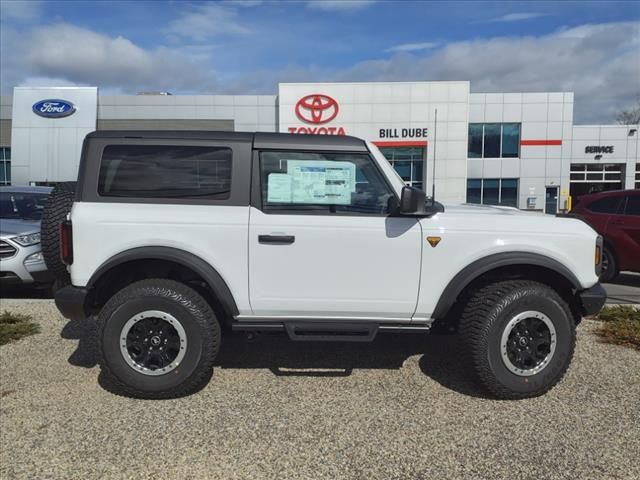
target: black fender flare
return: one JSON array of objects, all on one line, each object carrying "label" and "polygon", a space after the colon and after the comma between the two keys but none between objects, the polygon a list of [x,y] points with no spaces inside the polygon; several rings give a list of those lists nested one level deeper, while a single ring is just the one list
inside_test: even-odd
[{"label": "black fender flare", "polygon": [[92,289],[102,276],[113,268],[124,263],[137,260],[164,260],[174,262],[192,270],[204,279],[213,292],[227,314],[233,318],[239,314],[237,306],[229,287],[217,270],[207,262],[193,254],[177,248],[158,246],[150,246],[148,247],[138,247],[123,251],[106,260],[93,274],[87,284],[87,290]]},{"label": "black fender flare", "polygon": [[469,284],[483,274],[500,267],[519,265],[543,267],[553,271],[565,278],[575,290],[581,290],[582,288],[576,276],[566,266],[554,259],[540,254],[525,252],[506,252],[489,255],[471,263],[457,273],[447,285],[440,297],[432,315],[436,319],[443,318],[453,305],[458,297]]}]

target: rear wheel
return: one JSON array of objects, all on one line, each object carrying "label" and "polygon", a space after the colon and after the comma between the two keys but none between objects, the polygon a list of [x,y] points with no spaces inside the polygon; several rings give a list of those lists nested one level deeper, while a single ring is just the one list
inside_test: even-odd
[{"label": "rear wheel", "polygon": [[198,293],[185,285],[171,280],[151,279],[137,282],[126,287],[111,298],[102,309],[98,317],[102,357],[102,367],[124,393],[133,397],[154,399],[179,397],[193,393],[205,386],[210,376],[220,343],[220,327],[212,308]]},{"label": "rear wheel", "polygon": [[560,381],[569,366],[575,346],[575,325],[568,305],[556,292],[547,286],[533,281],[514,280],[491,284],[475,292],[468,301],[464,309],[460,325],[460,333],[465,344],[470,363],[481,383],[497,398],[514,399],[533,397],[543,394]]},{"label": "rear wheel", "polygon": [[60,257],[60,224],[64,221],[71,210],[75,196],[76,182],[60,182],[54,188],[49,196],[45,205],[41,222],[41,241],[43,254],[48,270],[53,274],[58,286],[62,286],[70,284],[70,277],[65,264],[62,261]]},{"label": "rear wheel", "polygon": [[612,250],[608,247],[605,247],[603,251],[602,266],[602,272],[599,279],[603,282],[608,282],[612,280],[616,277],[618,273],[616,260]]}]

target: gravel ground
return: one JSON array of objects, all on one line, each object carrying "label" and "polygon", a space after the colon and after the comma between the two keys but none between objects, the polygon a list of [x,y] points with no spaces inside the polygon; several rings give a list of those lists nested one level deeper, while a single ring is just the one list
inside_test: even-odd
[{"label": "gravel ground", "polygon": [[497,401],[484,398],[462,367],[455,352],[455,336],[380,335],[374,344],[347,344],[293,343],[278,337],[259,337],[250,341],[240,335],[227,335],[211,383],[195,396],[169,401],[141,401],[118,396],[96,365],[93,324],[89,321],[66,323],[49,300],[2,300],[1,308],[32,315],[42,326],[42,333],[0,348],[1,478],[187,478],[370,479],[467,478],[541,479],[640,478],[640,352],[596,342],[593,321],[584,321],[579,328],[577,350],[571,368],[562,383],[542,398],[520,401]]}]

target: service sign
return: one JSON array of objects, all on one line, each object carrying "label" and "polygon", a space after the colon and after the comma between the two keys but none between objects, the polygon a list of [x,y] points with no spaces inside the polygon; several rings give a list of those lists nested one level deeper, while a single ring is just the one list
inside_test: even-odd
[{"label": "service sign", "polygon": [[50,118],[63,118],[71,115],[77,110],[74,104],[68,101],[57,99],[46,99],[35,103],[32,108],[33,112],[41,117]]}]

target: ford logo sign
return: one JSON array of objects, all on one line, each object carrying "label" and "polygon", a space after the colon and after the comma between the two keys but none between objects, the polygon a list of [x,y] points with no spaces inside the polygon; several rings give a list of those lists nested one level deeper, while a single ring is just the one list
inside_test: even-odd
[{"label": "ford logo sign", "polygon": [[32,108],[33,112],[38,115],[47,118],[60,118],[70,116],[77,110],[73,103],[64,100],[56,99],[47,99],[35,103]]}]

